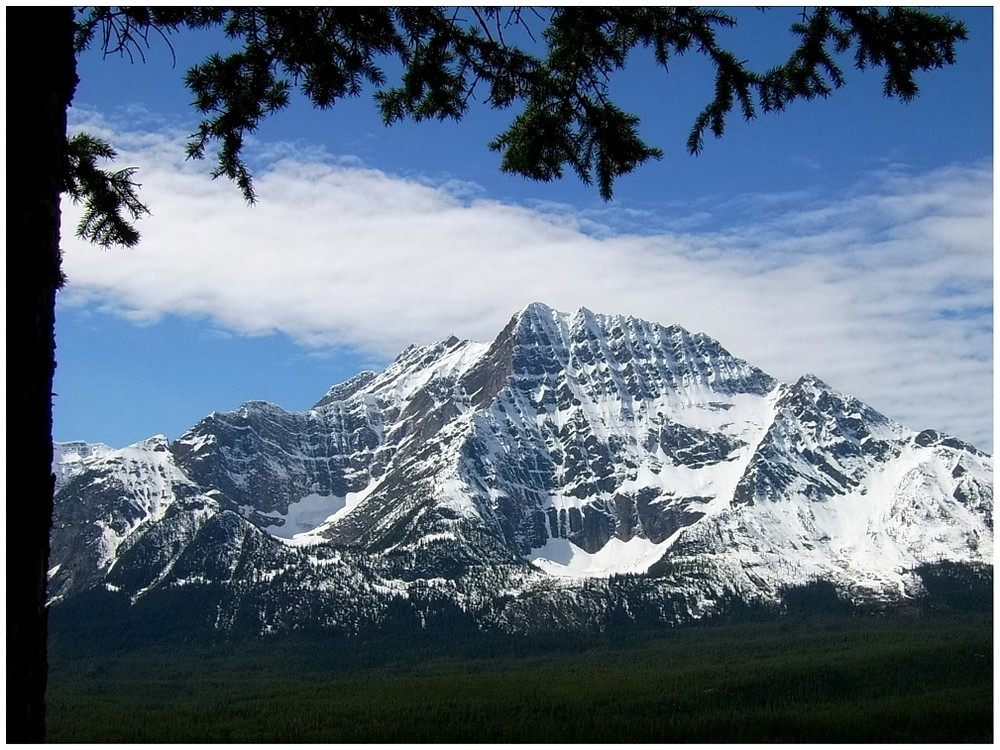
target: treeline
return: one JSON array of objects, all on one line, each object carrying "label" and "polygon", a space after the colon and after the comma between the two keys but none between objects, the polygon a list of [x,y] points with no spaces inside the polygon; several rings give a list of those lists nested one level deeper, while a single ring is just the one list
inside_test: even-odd
[{"label": "treeline", "polygon": [[126,595],[95,588],[51,607],[50,631],[54,637],[104,648],[139,646],[148,643],[237,642],[282,634],[315,635],[324,638],[375,637],[403,642],[438,637],[454,641],[485,634],[497,637],[512,631],[536,638],[630,633],[660,630],[671,627],[783,621],[811,617],[889,614],[930,615],[955,612],[993,612],[993,566],[942,561],[915,569],[923,584],[923,593],[905,600],[853,603],[829,581],[818,580],[784,589],[775,601],[747,601],[735,594],[719,596],[710,615],[695,621],[685,621],[686,606],[682,596],[665,588],[657,578],[644,575],[624,575],[584,582],[579,588],[536,589],[516,596],[510,594],[482,603],[483,611],[464,610],[448,593],[429,586],[411,588],[406,598],[367,590],[364,597],[332,594],[323,599],[291,586],[270,585],[245,590],[217,583],[203,583],[153,589],[134,606]]}]

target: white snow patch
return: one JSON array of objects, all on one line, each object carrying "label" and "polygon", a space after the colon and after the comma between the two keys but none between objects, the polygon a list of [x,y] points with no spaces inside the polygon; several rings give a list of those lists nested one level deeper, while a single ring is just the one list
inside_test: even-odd
[{"label": "white snow patch", "polygon": [[83,441],[74,441],[65,443],[54,443],[52,469],[56,477],[56,490],[58,490],[72,478],[86,470],[90,465],[104,458],[113,452],[112,448],[102,443],[87,443]]},{"label": "white snow patch", "polygon": [[[290,505],[286,523],[281,527],[270,526],[262,529],[289,546],[307,546],[328,541],[322,534],[327,528],[357,507],[376,487],[378,483],[374,482],[367,487],[358,492],[349,493],[345,496],[326,496],[311,494],[294,504]],[[301,514],[296,514],[301,509]]]},{"label": "white snow patch", "polygon": [[425,347],[415,350],[410,357],[393,364],[365,390],[386,396],[398,404],[407,401],[434,379],[457,378],[478,362],[482,356],[489,348],[491,344],[474,342],[463,342],[452,350],[441,353],[434,362],[428,363],[424,360],[431,347]]},{"label": "white snow patch", "polygon": [[550,575],[573,578],[596,577],[608,577],[615,574],[644,573],[661,557],[673,541],[673,537],[658,544],[639,537],[634,537],[627,542],[612,537],[602,549],[594,553],[588,553],[568,540],[561,538],[551,538],[541,547],[532,550],[526,558]]},{"label": "white snow patch", "polygon": [[447,476],[434,483],[439,506],[448,508],[467,518],[474,518],[479,517],[479,511],[471,498],[472,494],[466,482],[458,477]]},{"label": "white snow patch", "polygon": [[335,514],[346,506],[346,497],[312,493],[289,505],[287,513],[283,514],[278,513],[269,515],[269,518],[283,519],[284,523],[262,527],[263,531],[273,536],[283,539],[290,540],[297,535],[313,531]]},{"label": "white snow patch", "polygon": [[190,445],[192,452],[197,452],[207,445],[213,444],[217,442],[217,437],[213,434],[206,434],[208,435],[184,436],[177,441],[178,443]]},{"label": "white snow patch", "polygon": [[436,541],[453,541],[457,539],[456,534],[449,532],[437,532],[439,533],[428,534],[420,538],[418,545],[422,547],[427,546]]}]

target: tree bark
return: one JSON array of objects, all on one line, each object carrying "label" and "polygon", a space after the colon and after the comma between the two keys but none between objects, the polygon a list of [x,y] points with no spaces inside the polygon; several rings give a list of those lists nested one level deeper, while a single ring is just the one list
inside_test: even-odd
[{"label": "tree bark", "polygon": [[6,507],[7,530],[7,742],[41,742],[45,736],[45,693],[47,681],[47,630],[46,587],[54,482],[52,471],[52,388],[55,365],[54,317],[56,292],[61,284],[60,255],[60,196],[64,177],[67,111],[76,83],[72,8],[12,7],[7,9],[8,29],[17,33],[23,49],[29,51],[33,60],[15,60],[7,75],[7,155],[19,152],[26,156],[26,166],[7,171],[7,388],[8,420],[7,465],[16,469],[23,491],[9,492]]}]

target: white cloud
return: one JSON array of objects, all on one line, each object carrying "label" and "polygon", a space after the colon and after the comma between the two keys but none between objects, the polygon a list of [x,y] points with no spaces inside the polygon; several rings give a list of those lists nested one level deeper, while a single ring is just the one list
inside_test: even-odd
[{"label": "white cloud", "polygon": [[[536,299],[566,311],[584,305],[598,312],[629,314],[708,333],[732,351],[786,381],[809,371],[914,428],[937,427],[988,448],[992,443],[992,165],[958,166],[928,174],[888,173],[850,195],[746,198],[738,213],[740,223],[702,233],[617,234],[611,208],[602,219],[548,206],[541,210],[489,201],[476,187],[461,183],[437,185],[310,155],[308,162],[287,146],[270,150],[279,159],[257,174],[258,206],[247,208],[233,184],[208,179],[206,164],[184,161],[181,136],[105,132],[122,152],[119,164],[140,164],[143,197],[154,213],[140,224],[143,240],[137,249],[101,251],[70,238],[76,209],[66,206],[65,270],[69,279],[62,303],[100,305],[140,321],[172,313],[208,317],[210,324],[247,335],[282,330],[310,348],[349,345],[390,358],[411,342],[427,343],[453,334],[489,341],[517,309]],[[622,211],[622,220],[635,227],[643,215]],[[90,122],[89,131],[107,129],[99,122]]]}]

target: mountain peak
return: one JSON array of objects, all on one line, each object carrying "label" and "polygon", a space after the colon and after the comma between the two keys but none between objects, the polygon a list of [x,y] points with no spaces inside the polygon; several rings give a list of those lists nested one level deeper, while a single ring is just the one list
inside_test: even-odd
[{"label": "mountain peak", "polygon": [[332,386],[322,398],[314,404],[313,409],[319,408],[333,402],[346,400],[359,391],[371,383],[377,376],[376,372],[369,370],[364,370],[346,381]]},{"label": "mountain peak", "polygon": [[725,593],[764,599],[809,580],[827,579],[852,595],[889,596],[912,590],[916,565],[940,559],[980,562],[992,557],[992,459],[933,431],[913,433],[809,374],[787,386],[730,353],[708,335],[581,307],[570,315],[535,301],[517,312],[489,345],[449,338],[432,345],[410,347],[381,373],[365,372],[330,388],[311,411],[291,412],[261,401],[207,417],[169,446],[162,436],[108,457],[79,460],[57,498],[52,563],[63,566],[53,585],[61,595],[100,585],[140,603],[149,592],[170,588],[172,597],[198,591],[236,608],[216,622],[262,617],[262,627],[298,627],[319,611],[356,629],[361,616],[377,624],[387,609],[440,598],[485,627],[520,627],[543,610],[559,622],[601,617],[607,603],[591,597],[604,584],[578,581],[644,571],[642,602],[672,602],[655,616],[665,622],[706,612]]},{"label": "mountain peak", "polygon": [[170,440],[163,434],[158,434],[136,443],[131,447],[148,450],[156,452],[160,452],[168,450]]},{"label": "mountain peak", "polygon": [[560,313],[545,303],[535,301],[527,304],[513,317],[518,318],[528,317],[545,318],[549,318]]},{"label": "mountain peak", "polygon": [[795,385],[796,388],[808,388],[818,390],[833,390],[828,384],[817,376],[811,373],[806,373],[799,378]]}]

